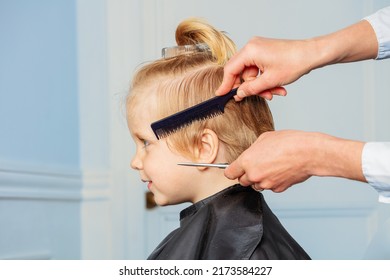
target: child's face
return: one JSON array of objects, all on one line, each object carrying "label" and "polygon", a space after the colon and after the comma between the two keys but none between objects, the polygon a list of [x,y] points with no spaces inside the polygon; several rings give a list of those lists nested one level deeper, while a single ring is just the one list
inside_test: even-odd
[{"label": "child's face", "polygon": [[131,162],[131,167],[139,171],[140,175],[142,181],[147,183],[148,189],[153,192],[156,203],[160,205],[178,204],[184,202],[193,202],[196,189],[194,177],[197,171],[196,168],[190,168],[176,165],[180,162],[190,161],[189,159],[181,155],[170,150],[165,139],[157,140],[150,126],[151,123],[156,120],[153,113],[155,109],[152,104],[156,103],[150,102],[152,97],[149,94],[148,100],[139,100],[142,98],[137,98],[139,102],[133,107],[133,112],[130,112],[130,118],[128,115],[128,124],[131,135],[136,145],[136,153]]}]

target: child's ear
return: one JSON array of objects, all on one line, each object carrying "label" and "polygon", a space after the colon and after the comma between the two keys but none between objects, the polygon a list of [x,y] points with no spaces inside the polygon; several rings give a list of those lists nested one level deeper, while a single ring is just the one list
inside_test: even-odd
[{"label": "child's ear", "polygon": [[204,129],[201,135],[201,137],[199,145],[196,152],[197,161],[199,162],[206,163],[213,163],[216,159],[218,154],[219,146],[219,140],[216,134],[213,130],[208,129]]}]

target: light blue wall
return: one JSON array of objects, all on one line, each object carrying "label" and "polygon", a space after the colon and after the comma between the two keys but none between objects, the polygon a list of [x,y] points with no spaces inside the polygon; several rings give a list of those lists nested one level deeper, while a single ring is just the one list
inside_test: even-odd
[{"label": "light blue wall", "polygon": [[0,0],[0,160],[39,164],[74,167],[79,165],[79,140],[77,80],[77,59],[76,6],[74,0],[37,0],[33,1],[25,0]]},{"label": "light blue wall", "polygon": [[111,210],[109,165],[110,105],[107,76],[107,0],[0,0],[0,259],[99,259],[112,258]]}]

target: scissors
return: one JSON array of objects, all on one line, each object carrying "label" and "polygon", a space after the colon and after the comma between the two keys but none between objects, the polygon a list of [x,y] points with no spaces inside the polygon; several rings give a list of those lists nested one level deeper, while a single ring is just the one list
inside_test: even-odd
[{"label": "scissors", "polygon": [[223,169],[227,168],[229,165],[228,163],[218,163],[214,164],[206,163],[199,163],[187,162],[185,163],[178,163],[178,165],[184,166],[201,167],[214,167],[218,168]]},{"label": "scissors", "polygon": [[[176,163],[179,165],[184,166],[201,167],[214,167],[218,168],[223,169],[227,168],[229,165],[228,163],[218,163],[214,164],[204,163],[199,163],[187,162],[185,163]],[[260,192],[261,192],[264,190],[262,189],[254,189]]]}]

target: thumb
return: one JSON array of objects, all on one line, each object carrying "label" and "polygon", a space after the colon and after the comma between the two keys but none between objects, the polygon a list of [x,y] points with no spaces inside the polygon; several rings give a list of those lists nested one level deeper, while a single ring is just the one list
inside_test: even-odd
[{"label": "thumb", "polygon": [[224,174],[228,179],[233,180],[238,178],[242,176],[245,172],[242,168],[237,161],[238,160],[235,160],[225,169]]}]

